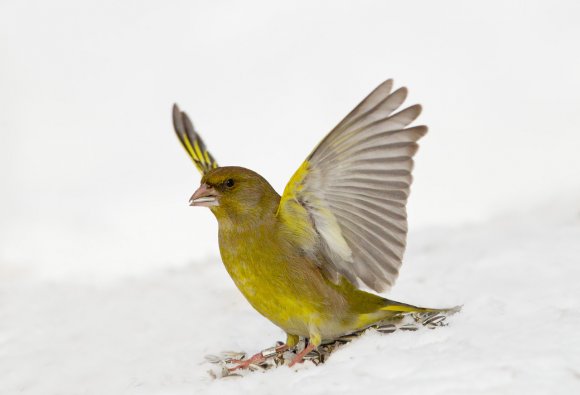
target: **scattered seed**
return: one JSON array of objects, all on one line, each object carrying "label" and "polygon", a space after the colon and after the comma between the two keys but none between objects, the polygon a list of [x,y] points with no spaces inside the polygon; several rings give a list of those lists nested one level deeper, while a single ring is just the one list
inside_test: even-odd
[{"label": "scattered seed", "polygon": [[[307,354],[304,359],[318,365],[324,363],[335,350],[359,337],[369,329],[385,334],[393,333],[397,330],[408,331],[417,331],[421,326],[432,329],[438,327],[445,326],[447,315],[442,313],[413,313],[411,314],[403,314],[392,319],[380,322],[360,331],[344,335],[334,340],[324,342],[318,349]],[[284,365],[288,365],[297,354],[306,347],[307,343],[306,339],[301,339],[297,346],[292,349],[279,352],[275,349],[285,343],[278,341],[275,346],[265,349],[261,352],[265,360],[259,363],[251,364],[246,368],[250,371],[264,371]],[[211,364],[222,364],[221,375],[214,370],[207,371],[212,378],[242,377],[242,374],[232,372],[228,370],[235,360],[242,360],[247,357],[245,352],[224,351],[218,355],[206,355],[205,360]]]}]

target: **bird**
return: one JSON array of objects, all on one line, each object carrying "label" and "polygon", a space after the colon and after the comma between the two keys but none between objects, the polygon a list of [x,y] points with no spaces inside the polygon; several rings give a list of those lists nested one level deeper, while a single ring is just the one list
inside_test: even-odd
[{"label": "bird", "polygon": [[[418,142],[428,131],[427,125],[410,126],[420,115],[422,106],[414,105],[401,109],[409,91],[404,86],[393,91],[393,80],[389,79],[380,84],[323,138],[291,177],[281,196],[258,172],[238,166],[219,166],[185,112],[173,104],[173,126],[178,139],[202,176],[199,188],[190,196],[189,205],[197,207],[208,207],[218,221],[219,252],[224,265],[236,286],[254,309],[286,333],[286,342],[278,349],[283,351],[296,346],[302,337],[308,345],[291,360],[290,366],[303,361],[304,356],[328,340],[363,329],[383,320],[397,318],[406,313],[447,312],[456,310],[426,308],[393,301],[369,291],[380,293],[388,291],[397,279],[406,245],[407,225],[406,206],[412,181],[413,158],[418,149]],[[260,353],[240,362],[234,369],[261,362],[265,357]]]}]

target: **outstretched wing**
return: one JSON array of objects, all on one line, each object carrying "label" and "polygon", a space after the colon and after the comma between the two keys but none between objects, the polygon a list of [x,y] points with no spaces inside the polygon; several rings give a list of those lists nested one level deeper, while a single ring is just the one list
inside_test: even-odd
[{"label": "outstretched wing", "polygon": [[320,250],[325,259],[318,260],[323,272],[336,281],[341,274],[357,286],[359,280],[376,291],[385,291],[393,285],[398,275],[406,244],[407,224],[406,205],[412,179],[413,157],[418,148],[417,141],[427,133],[427,126],[408,127],[420,114],[422,107],[415,105],[396,112],[407,97],[406,87],[392,91],[393,80],[386,80],[369,95],[328,134],[308,157],[286,186],[278,212],[281,219],[294,233],[299,232],[303,235],[317,234],[318,245],[312,247]]},{"label": "outstretched wing", "polygon": [[182,145],[193,161],[198,170],[203,174],[207,173],[210,170],[219,167],[217,163],[211,154],[210,154],[201,138],[195,130],[191,121],[185,112],[180,111],[179,107],[174,103],[173,110],[173,118],[174,130]]}]

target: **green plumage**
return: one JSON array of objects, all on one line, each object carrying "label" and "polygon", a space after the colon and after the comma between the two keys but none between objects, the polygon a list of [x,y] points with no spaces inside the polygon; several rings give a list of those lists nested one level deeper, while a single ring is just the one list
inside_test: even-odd
[{"label": "green plumage", "polygon": [[[294,222],[303,220],[295,217],[288,222],[280,217],[278,210],[281,198],[263,178],[253,171],[238,167],[222,167],[211,171],[203,177],[202,182],[217,191],[220,196],[220,205],[211,208],[219,223],[219,241],[221,257],[228,272],[241,292],[255,309],[290,335],[308,337],[317,345],[323,340],[332,339],[341,335],[363,328],[376,322],[409,311],[425,311],[425,309],[390,301],[381,297],[358,289],[344,279],[334,284],[320,270],[325,256],[319,252],[306,250],[312,243],[294,230],[308,225],[300,226]],[[234,185],[231,189],[224,186],[225,180],[234,180]]]},{"label": "green plumage", "polygon": [[[417,141],[427,133],[427,126],[409,126],[420,114],[422,106],[416,105],[397,111],[407,97],[407,90],[402,88],[392,91],[393,80],[387,80],[374,90],[325,137],[294,174],[281,197],[260,174],[241,167],[218,167],[187,115],[174,106],[173,116],[176,135],[203,176],[200,187],[191,198],[191,205],[209,207],[218,220],[220,253],[225,267],[238,288],[255,309],[287,333],[287,346],[294,346],[300,336],[310,339],[309,347],[298,354],[292,363],[300,361],[307,352],[322,342],[366,327],[386,319],[396,319],[405,313],[451,311],[423,308],[392,301],[359,289],[360,282],[378,292],[388,290],[396,280],[406,246],[407,225],[406,206],[412,180],[413,157],[418,149]],[[261,356],[257,355],[245,363],[258,360]]]}]

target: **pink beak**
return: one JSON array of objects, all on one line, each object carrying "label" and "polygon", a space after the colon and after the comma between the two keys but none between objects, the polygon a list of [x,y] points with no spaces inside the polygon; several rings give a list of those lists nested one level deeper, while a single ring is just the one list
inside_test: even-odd
[{"label": "pink beak", "polygon": [[214,188],[209,186],[206,184],[201,184],[199,188],[194,192],[189,201],[190,206],[202,206],[204,207],[219,206],[218,195]]}]

